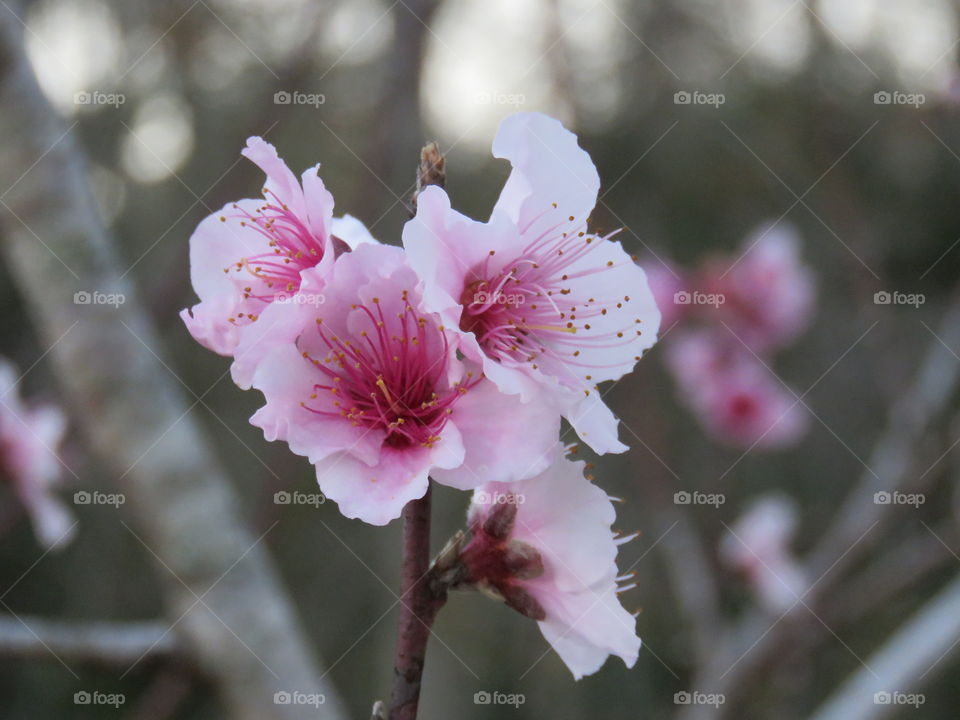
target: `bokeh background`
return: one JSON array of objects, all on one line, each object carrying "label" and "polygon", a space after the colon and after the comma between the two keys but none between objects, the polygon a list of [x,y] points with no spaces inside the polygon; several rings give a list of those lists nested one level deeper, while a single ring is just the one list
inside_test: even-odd
[{"label": "bokeh background", "polygon": [[[886,641],[960,573],[956,387],[949,364],[960,361],[942,323],[956,303],[960,270],[960,6],[947,0],[728,0],[672,2],[609,0],[441,0],[196,0],[46,0],[1,6],[24,22],[25,48],[44,92],[78,142],[100,214],[163,342],[157,352],[200,402],[191,411],[242,500],[243,520],[273,556],[313,648],[354,718],[369,717],[370,705],[389,693],[396,615],[400,523],[379,529],[344,519],[333,506],[277,505],[277,490],[316,491],[311,467],[246,423],[260,397],[239,391],[224,374],[229,363],[194,344],[176,314],[194,301],[188,270],[188,238],[198,221],[230,200],[257,195],[262,174],[238,154],[249,135],[265,136],[297,173],[317,162],[340,211],[356,215],[384,242],[398,243],[421,145],[436,139],[447,156],[447,188],[456,207],[485,219],[509,170],[488,151],[499,119],[516,110],[547,111],[575,130],[597,165],[603,186],[593,223],[604,230],[624,227],[622,242],[642,263],[695,267],[710,255],[732,256],[762,222],[788,222],[800,232],[802,258],[817,277],[816,313],[802,337],[776,357],[775,373],[803,397],[811,429],[797,446],[775,452],[727,447],[711,438],[680,402],[658,346],[609,395],[630,452],[596,460],[595,481],[622,499],[616,528],[642,535],[621,549],[620,566],[637,571],[637,587],[623,595],[645,644],[634,669],[612,659],[598,674],[576,683],[531,622],[481,596],[456,595],[439,617],[429,651],[421,708],[422,718],[535,718],[810,717],[847,677],[867,671]],[[6,492],[0,529],[0,594],[12,613],[69,621],[168,618],[161,591],[163,569],[131,532],[125,508],[76,506],[77,535],[68,548],[44,556],[17,501]],[[746,583],[718,560],[717,545],[751,500],[777,489],[798,503],[800,524],[791,549],[805,559],[852,510],[845,502],[870,475],[927,493],[924,506],[888,508],[814,599],[784,618],[759,608]],[[79,679],[49,654],[26,658],[9,648],[0,661],[0,715],[4,718],[228,718],[211,680],[182,662],[148,658],[133,669],[96,662],[69,662]],[[14,269],[0,263],[0,351],[26,370],[22,393],[65,404],[72,426],[61,455],[71,470],[62,493],[68,503],[77,489],[123,492],[123,481],[105,469],[76,428],[98,422],[97,409],[68,404]],[[905,468],[889,478],[882,451],[891,421],[924,406],[909,390],[925,359],[939,353],[938,410],[910,445]],[[913,686],[887,689],[925,693],[921,708],[873,706],[864,717],[957,717],[957,657],[948,653]],[[435,549],[462,524],[466,495],[440,487],[435,498]],[[76,706],[72,695],[83,688],[125,693],[121,709]],[[725,692],[720,709],[677,706],[673,695],[682,691]],[[680,490],[724,493],[722,506],[677,506],[672,495]],[[475,705],[478,691],[524,694],[520,708]],[[921,307],[875,304],[877,291],[924,294]],[[722,93],[719,106],[675,103],[675,92]],[[875,92],[921,94],[916,104],[876,104]],[[77,93],[122,93],[122,104],[85,104]],[[278,92],[314,96],[303,104],[276,102]],[[848,544],[825,549],[837,559],[852,550]],[[130,404],[152,401],[127,389]]]}]

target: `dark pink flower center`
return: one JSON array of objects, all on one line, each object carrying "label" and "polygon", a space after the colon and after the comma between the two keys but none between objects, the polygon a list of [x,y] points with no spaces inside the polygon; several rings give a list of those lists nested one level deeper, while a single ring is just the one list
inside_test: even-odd
[{"label": "dark pink flower center", "polygon": [[321,392],[332,393],[334,410],[315,408],[303,403],[303,407],[319,415],[345,418],[354,424],[385,431],[387,445],[397,448],[417,446],[430,447],[437,441],[457,399],[476,383],[469,372],[467,383],[456,383],[451,387],[445,382],[448,366],[448,344],[443,331],[420,316],[409,302],[406,290],[402,296],[402,310],[387,321],[380,298],[373,298],[371,305],[356,304],[351,307],[366,315],[366,327],[347,337],[341,337],[328,331],[318,317],[317,330],[328,351],[323,358],[315,358],[306,352],[302,353],[327,378],[326,382],[315,384],[310,399],[316,399]]},{"label": "dark pink flower center", "polygon": [[[587,234],[585,226],[573,224],[569,222],[552,227],[527,245],[518,257],[499,270],[491,268],[496,252],[491,250],[484,262],[469,274],[474,279],[468,282],[460,298],[463,309],[460,325],[462,330],[474,333],[485,353],[496,360],[530,364],[536,370],[543,361],[560,360],[567,366],[602,367],[577,360],[587,343],[593,348],[614,348],[628,343],[641,332],[636,328],[639,318],[625,327],[599,332],[590,323],[629,302],[629,296],[614,296],[615,288],[605,287],[602,273],[615,265],[610,261],[574,271],[571,267],[601,245],[607,239]],[[570,281],[596,275],[596,289],[592,297],[573,297]]]},{"label": "dark pink flower center", "polygon": [[743,420],[751,418],[756,414],[758,407],[756,400],[753,396],[745,393],[737,393],[730,400],[729,410],[732,417],[738,420]]},{"label": "dark pink flower center", "polygon": [[302,270],[317,265],[323,257],[325,249],[323,238],[317,237],[300,217],[278,199],[273,192],[264,188],[266,202],[253,213],[234,203],[235,214],[220,216],[221,223],[237,219],[241,228],[251,228],[266,238],[270,249],[265,252],[254,254],[243,258],[223,271],[228,272],[232,269],[236,272],[246,271],[259,281],[244,289],[244,298],[270,303],[279,295],[286,295],[299,290]]}]

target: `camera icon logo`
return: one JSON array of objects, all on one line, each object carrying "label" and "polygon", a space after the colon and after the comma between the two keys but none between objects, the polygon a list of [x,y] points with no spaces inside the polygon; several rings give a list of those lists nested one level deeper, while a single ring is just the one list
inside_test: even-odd
[{"label": "camera icon logo", "polygon": [[79,505],[87,505],[91,503],[91,499],[92,497],[90,492],[83,490],[74,493],[74,504]]},{"label": "camera icon logo", "polygon": [[91,104],[92,100],[91,92],[86,91],[79,91],[74,94],[74,103],[78,105],[86,105]]},{"label": "camera icon logo", "polygon": [[874,703],[878,705],[887,705],[891,704],[892,698],[891,693],[885,691],[881,691],[874,694]]},{"label": "camera icon logo", "polygon": [[674,694],[674,704],[681,705],[690,705],[692,698],[691,694],[687,691],[681,691]]},{"label": "camera icon logo", "polygon": [[692,497],[690,493],[686,491],[679,491],[674,494],[674,503],[678,505],[690,505]]},{"label": "camera icon logo", "polygon": [[874,94],[874,103],[878,105],[887,105],[891,104],[892,100],[892,96],[890,92],[886,91],[879,91]]},{"label": "camera icon logo", "polygon": [[280,505],[286,505],[291,504],[292,496],[288,491],[277,491],[274,495],[274,503]]},{"label": "camera icon logo", "polygon": [[286,691],[278,691],[274,693],[273,700],[274,704],[281,705],[289,705],[292,701],[292,697],[290,692]]},{"label": "camera icon logo", "polygon": [[878,505],[887,505],[891,503],[892,496],[890,492],[884,491],[879,491],[874,494],[874,503]]},{"label": "camera icon logo", "polygon": [[892,300],[892,294],[886,291],[879,291],[874,294],[874,303],[878,305],[886,305],[890,304]]},{"label": "camera icon logo", "polygon": [[692,96],[689,91],[679,91],[674,94],[674,104],[681,105],[687,105],[691,104]]},{"label": "camera icon logo", "polygon": [[87,691],[79,691],[74,694],[73,698],[74,704],[81,705],[87,705],[91,704],[92,698],[91,694]]},{"label": "camera icon logo", "polygon": [[90,292],[84,291],[77,291],[74,295],[74,304],[81,305],[87,305],[91,303],[92,297]]},{"label": "camera icon logo", "polygon": [[291,104],[292,96],[290,92],[286,91],[277,91],[274,95],[273,99],[275,104],[282,105],[287,105]]},{"label": "camera icon logo", "polygon": [[692,300],[692,296],[690,292],[681,290],[674,293],[674,303],[678,305],[689,305]]},{"label": "camera icon logo", "polygon": [[474,703],[478,705],[488,705],[492,702],[492,697],[490,693],[486,691],[479,691],[474,694]]}]

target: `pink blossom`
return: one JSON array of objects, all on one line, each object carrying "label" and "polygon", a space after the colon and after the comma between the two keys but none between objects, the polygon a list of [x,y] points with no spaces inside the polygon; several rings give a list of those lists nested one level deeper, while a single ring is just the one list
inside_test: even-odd
[{"label": "pink blossom", "polygon": [[556,461],[542,474],[516,484],[489,483],[475,490],[468,516],[470,538],[461,554],[467,585],[475,586],[538,622],[540,630],[577,679],[596,672],[610,655],[618,655],[630,668],[635,664],[640,646],[633,616],[621,606],[617,593],[634,586],[620,586],[628,577],[619,575],[616,564],[617,546],[622,543],[610,530],[616,514],[607,494],[584,477],[584,462],[572,462],[559,453]]},{"label": "pink blossom", "polygon": [[805,575],[789,548],[797,523],[796,504],[784,496],[770,495],[754,502],[723,538],[720,545],[720,556],[726,565],[744,576],[760,603],[772,612],[784,612],[796,604],[806,590],[807,584]]},{"label": "pink blossom", "polygon": [[[299,182],[271,145],[258,137],[251,137],[242,154],[260,167],[267,176],[261,200],[247,199],[230,203],[201,222],[190,239],[191,280],[201,302],[180,314],[192,336],[204,346],[222,355],[234,355],[233,378],[242,387],[249,387],[255,366],[267,348],[249,336],[261,334],[256,322],[268,306],[277,301],[296,302],[304,270],[315,269],[314,279],[325,277],[334,261],[332,238],[335,234],[352,247],[359,243],[373,240],[355,217],[333,218],[334,199],[317,174],[319,164],[306,170]],[[246,336],[243,352],[236,351]]]},{"label": "pink blossom", "polygon": [[269,330],[260,341],[270,348],[256,370],[252,385],[263,392],[267,403],[250,419],[271,440],[285,440],[294,453],[306,456],[315,465],[321,490],[338,504],[345,515],[382,525],[397,517],[407,501],[421,497],[428,487],[428,476],[459,489],[470,489],[488,480],[516,481],[544,470],[550,462],[559,427],[559,416],[541,403],[520,404],[519,400],[502,394],[477,368],[459,360],[438,315],[423,310],[416,276],[399,248],[365,243],[338,258],[329,276],[317,267],[302,271],[305,293],[322,286],[326,301],[320,304],[273,304],[265,309],[260,320]]},{"label": "pink blossom", "polygon": [[623,377],[655,341],[660,317],[644,273],[616,241],[587,231],[587,219],[597,201],[599,178],[589,155],[578,146],[576,137],[554,119],[535,113],[518,113],[504,120],[493,143],[493,155],[510,160],[513,168],[487,223],[478,223],[451,209],[447,195],[439,187],[429,187],[419,196],[417,216],[405,225],[402,238],[412,265],[422,279],[425,308],[438,314],[457,336],[458,348],[469,358],[482,364],[484,374],[506,393],[555,404],[585,442],[599,452],[621,452],[627,448],[617,438],[617,419],[601,399],[596,383]]},{"label": "pink blossom", "polygon": [[10,482],[13,490],[30,515],[37,538],[45,547],[57,547],[66,544],[72,536],[73,519],[54,492],[61,478],[61,465],[56,453],[66,429],[66,418],[58,408],[48,405],[25,406],[17,392],[17,371],[9,361],[0,357],[0,475]]},{"label": "pink blossom", "polygon": [[744,242],[740,257],[731,268],[731,260],[717,261],[710,264],[704,273],[703,284],[707,292],[723,295],[724,301],[716,310],[709,309],[755,352],[762,352],[785,346],[795,339],[810,321],[814,304],[814,278],[809,268],[804,265],[799,253],[800,243],[798,234],[790,225],[782,224],[761,227]]},{"label": "pink blossom", "polygon": [[801,404],[757,358],[751,355],[732,338],[728,341],[719,331],[699,330],[674,335],[666,353],[667,365],[677,382],[682,397],[708,431],[723,442],[741,447],[782,448],[797,442],[807,430],[808,418]]}]

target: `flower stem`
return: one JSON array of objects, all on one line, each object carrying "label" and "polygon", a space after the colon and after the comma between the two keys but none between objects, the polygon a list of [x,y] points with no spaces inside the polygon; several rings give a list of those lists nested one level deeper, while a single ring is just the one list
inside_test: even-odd
[{"label": "flower stem", "polygon": [[403,510],[403,556],[401,576],[401,602],[389,720],[416,720],[427,645],[433,621],[446,599],[446,590],[434,583],[430,567],[430,550],[431,490],[430,487],[421,499],[410,501]]}]

